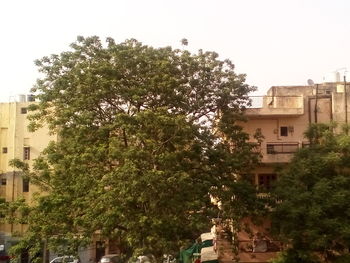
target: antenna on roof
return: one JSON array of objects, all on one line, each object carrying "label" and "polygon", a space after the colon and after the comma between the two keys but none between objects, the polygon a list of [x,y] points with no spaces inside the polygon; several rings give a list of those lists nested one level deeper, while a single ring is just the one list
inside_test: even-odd
[{"label": "antenna on roof", "polygon": [[314,81],[312,79],[308,79],[307,82],[309,86],[313,86],[314,85]]}]

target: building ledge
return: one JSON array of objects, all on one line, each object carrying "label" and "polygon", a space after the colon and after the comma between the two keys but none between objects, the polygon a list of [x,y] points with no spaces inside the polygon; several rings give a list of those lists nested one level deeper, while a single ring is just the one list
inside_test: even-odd
[{"label": "building ledge", "polygon": [[280,116],[287,117],[291,117],[300,116],[304,114],[304,108],[250,108],[245,110],[245,115],[250,118],[264,118],[269,117],[267,118],[274,117],[282,117]]}]

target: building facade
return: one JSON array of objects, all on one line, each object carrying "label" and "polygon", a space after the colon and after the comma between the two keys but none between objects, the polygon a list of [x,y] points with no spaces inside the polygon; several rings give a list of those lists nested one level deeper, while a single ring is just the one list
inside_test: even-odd
[{"label": "building facade", "polygon": [[[20,171],[9,165],[10,160],[19,159],[27,163],[31,166],[33,159],[37,158],[41,152],[51,140],[56,140],[56,136],[50,135],[48,129],[44,127],[34,132],[28,131],[29,120],[27,119],[28,107],[33,102],[33,98],[29,95],[27,101],[23,95],[20,102],[0,103],[0,197],[4,201],[10,202],[24,197],[28,203],[32,202],[33,193],[39,191],[37,187],[30,184],[29,180],[23,177]],[[26,225],[22,224],[9,224],[1,221],[0,226],[0,255],[6,255],[8,248],[17,240],[12,236],[17,236],[23,234],[26,229]]]},{"label": "building facade", "polygon": [[[327,83],[317,84],[310,86],[279,86],[271,87],[265,96],[259,97],[253,97],[253,107],[246,110],[245,113],[248,122],[242,123],[244,130],[252,135],[258,130],[264,137],[263,141],[258,145],[260,149],[262,156],[261,164],[252,172],[253,183],[261,190],[268,192],[273,185],[273,182],[277,180],[276,168],[287,164],[291,159],[296,151],[303,147],[307,147],[309,143],[303,134],[311,123],[325,123],[336,122],[340,126],[349,122],[348,118],[349,110],[347,105],[350,100],[348,89],[349,83],[339,82],[334,83]],[[252,231],[249,233],[243,231],[238,234],[239,252],[238,254],[240,262],[266,262],[275,256],[280,244],[269,235],[269,230],[270,226],[268,222],[261,226],[255,226],[248,218],[245,223],[251,226]],[[256,107],[257,99],[259,99],[261,104]],[[257,142],[252,139],[252,144]]]},{"label": "building facade", "polygon": [[[34,132],[28,131],[28,126],[30,122],[28,119],[28,105],[35,103],[33,99],[30,95],[26,96],[22,95],[17,102],[0,103],[0,198],[4,201],[11,202],[23,197],[29,204],[33,201],[33,194],[41,190],[35,185],[31,184],[29,180],[22,175],[21,171],[10,166],[9,162],[14,159],[18,159],[23,161],[31,167],[33,162],[47,146],[50,141],[57,141],[57,135],[50,134],[48,127],[42,127]],[[82,262],[95,262],[104,255],[110,253],[115,253],[119,251],[118,243],[111,240],[103,240],[98,232],[93,235],[93,241],[90,245],[79,250],[79,256]],[[7,262],[9,249],[13,244],[17,243],[19,238],[27,230],[27,225],[23,224],[10,224],[0,220],[0,262]],[[24,252],[20,261],[27,263],[29,259],[27,254]],[[58,255],[50,253],[49,257],[52,259]]]},{"label": "building facade", "polygon": [[279,86],[271,87],[265,96],[261,97],[261,107],[251,108],[247,109],[245,113],[248,119],[247,123],[242,123],[244,130],[253,135],[257,129],[262,133],[264,139],[260,146],[262,157],[261,165],[254,171],[254,183],[259,187],[269,188],[271,182],[277,179],[274,173],[275,165],[288,163],[291,159],[294,153],[300,148],[307,146],[309,143],[303,134],[311,123],[328,123],[333,121],[341,125],[348,122],[346,112],[350,112],[346,104],[350,99],[348,92],[344,92],[344,83],[324,83],[311,86]]}]

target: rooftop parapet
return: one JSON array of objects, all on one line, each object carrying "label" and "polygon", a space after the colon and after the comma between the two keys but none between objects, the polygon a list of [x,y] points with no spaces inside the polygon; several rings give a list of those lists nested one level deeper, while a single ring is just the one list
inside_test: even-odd
[{"label": "rooftop parapet", "polygon": [[269,116],[291,116],[300,115],[304,114],[304,95],[299,96],[291,95],[284,96],[278,95],[280,96],[251,96],[252,102],[252,106],[246,109],[245,114],[252,117],[254,116],[258,117]]}]

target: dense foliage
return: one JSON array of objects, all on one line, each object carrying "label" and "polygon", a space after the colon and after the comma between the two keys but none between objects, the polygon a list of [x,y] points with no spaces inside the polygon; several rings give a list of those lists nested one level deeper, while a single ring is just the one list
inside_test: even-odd
[{"label": "dense foliage", "polygon": [[290,245],[290,249],[283,256],[284,260],[275,262],[349,262],[350,232],[350,147],[350,137],[346,131],[335,133],[336,127],[332,125],[320,124],[313,124],[305,134],[310,142],[310,146],[299,151],[295,156],[289,166],[282,175],[275,190],[274,197],[277,201],[273,216],[273,226],[281,239]]},{"label": "dense foliage", "polygon": [[47,125],[59,138],[57,142],[52,142],[35,162],[33,170],[26,172],[32,182],[39,185],[47,194],[37,197],[36,203],[27,217],[29,225],[28,233],[21,243],[22,247],[36,241],[46,240],[49,246],[54,246],[62,240],[78,245],[80,241],[85,241],[98,231],[102,238],[111,239],[116,237],[139,253],[151,252],[157,256],[165,251],[177,250],[182,241],[194,238],[203,231],[208,231],[211,219],[218,216],[219,208],[212,201],[213,197],[221,206],[220,217],[237,219],[257,211],[259,204],[255,199],[255,189],[247,183],[236,181],[236,174],[246,173],[258,162],[259,156],[248,141],[249,137],[236,122],[243,120],[242,110],[249,102],[248,93],[255,89],[245,83],[245,76],[234,73],[234,66],[229,60],[221,61],[216,53],[199,51],[196,55],[184,50],[150,47],[131,39],[117,45],[110,37],[105,46],[97,37],[79,38],[71,46],[72,50],[38,60],[36,64],[43,75],[34,88],[39,103],[31,106],[31,129],[35,130],[43,124]]}]

